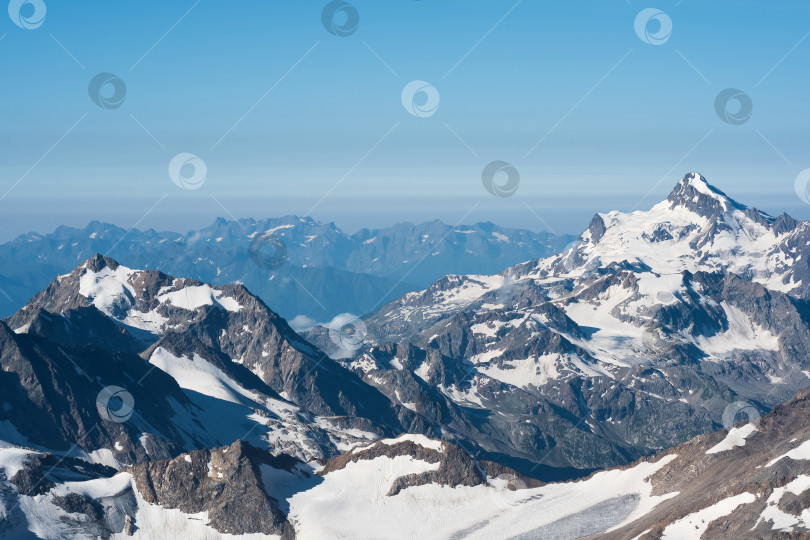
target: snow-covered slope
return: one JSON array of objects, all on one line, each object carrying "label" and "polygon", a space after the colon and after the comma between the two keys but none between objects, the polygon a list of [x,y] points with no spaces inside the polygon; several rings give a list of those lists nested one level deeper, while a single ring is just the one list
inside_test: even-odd
[{"label": "snow-covered slope", "polygon": [[[353,538],[498,538],[526,534],[572,538],[631,521],[669,496],[651,496],[652,486],[646,479],[670,462],[675,455],[628,469],[599,473],[586,482],[539,486],[537,482],[495,464],[475,461],[454,446],[420,436],[406,435],[354,451],[316,467],[272,457],[240,442],[211,452],[195,451],[172,460],[139,465],[110,477],[60,479],[39,494],[25,490],[18,476],[0,492],[0,504],[5,505],[9,519],[0,522],[5,539],[25,538],[26,528],[44,539],[79,538],[93,534],[113,534],[112,538],[156,538],[172,534],[198,538],[287,538],[312,539]],[[0,464],[20,461],[19,450],[1,449]],[[15,467],[36,473],[41,465],[34,462]],[[236,501],[241,509],[229,505]]]},{"label": "snow-covered slope", "polygon": [[[476,485],[448,485],[444,482],[417,483],[392,495],[392,490],[406,478],[423,476],[444,466],[431,452],[413,452],[399,439],[393,450],[373,457],[357,453],[339,469],[327,471],[321,484],[296,494],[290,500],[290,518],[301,538],[511,538],[523,535],[533,538],[575,538],[599,532],[632,520],[634,516],[640,515],[668,496],[651,496],[652,486],[646,479],[670,462],[675,456],[669,456],[654,463],[643,463],[630,469],[601,472],[585,482],[530,487],[520,476],[510,472],[489,471]],[[446,446],[437,452],[448,452]]]},{"label": "snow-covered slope", "polygon": [[76,470],[72,462],[58,467],[47,489],[33,490],[28,480],[49,465],[18,449],[0,449],[0,532],[8,539],[26,538],[27,529],[46,539],[90,537],[112,533],[112,538],[192,537],[197,538],[287,538],[327,540],[340,538],[441,539],[540,538],[651,539],[804,537],[810,532],[807,507],[810,490],[810,391],[806,390],[757,421],[695,438],[679,446],[624,467],[601,471],[579,481],[542,484],[496,464],[474,459],[452,444],[418,435],[404,435],[362,447],[319,464],[304,464],[283,456],[273,456],[243,443],[135,466],[117,474]]}]

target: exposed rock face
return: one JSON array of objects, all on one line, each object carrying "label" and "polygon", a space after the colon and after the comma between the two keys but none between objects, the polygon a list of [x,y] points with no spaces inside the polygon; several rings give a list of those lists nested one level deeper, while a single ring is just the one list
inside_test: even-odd
[{"label": "exposed rock face", "polygon": [[[222,352],[218,342],[206,338],[207,345],[191,331],[168,331],[138,355],[138,347],[146,345],[122,324],[92,305],[58,314],[37,308],[32,325],[15,333],[0,321],[0,422],[8,421],[20,434],[5,436],[9,443],[35,444],[56,450],[66,450],[74,445],[100,460],[108,454],[123,465],[147,459],[166,459],[184,450],[229,444],[236,438],[252,432],[254,442],[263,441],[277,453],[289,453],[307,459],[335,456],[343,439],[351,440],[355,429],[362,430],[361,440],[386,430],[369,418],[332,416],[327,424],[319,425],[314,415],[284,399],[257,375]],[[132,415],[120,423],[102,416],[97,399],[102,389],[109,386],[123,387],[133,398]],[[80,344],[82,340],[111,327],[122,331],[117,338],[99,342],[110,349]],[[360,383],[355,375],[337,368],[360,385],[359,397],[369,392],[392,407],[378,392]],[[299,393],[310,389],[311,403],[321,403],[327,400],[317,395],[317,384],[299,389]],[[334,388],[341,385],[314,370],[305,376],[320,380]],[[212,334],[222,334],[203,313]],[[357,403],[350,395],[345,403]],[[48,325],[38,325],[48,317]],[[295,383],[291,375],[286,382]]]},{"label": "exposed rock face", "polygon": [[[795,449],[808,447],[810,439],[810,389],[803,391],[756,422],[754,426],[739,426],[730,432],[726,430],[696,438],[649,459],[655,461],[666,455],[678,456],[650,478],[654,495],[674,494],[641,518],[613,532],[596,535],[592,538],[637,538],[648,540],[660,537],[673,523],[693,520],[694,538],[804,538],[810,535],[810,522],[806,517],[810,464],[807,452]],[[711,518],[694,518],[696,513],[727,500],[740,500],[739,504],[732,504],[724,510],[706,513]]]},{"label": "exposed rock face", "polygon": [[27,322],[18,326],[14,326],[15,318],[9,319],[9,324],[15,329],[26,325],[26,334],[42,336],[53,342],[63,345],[85,347],[91,344],[95,347],[114,352],[124,351],[139,353],[143,347],[143,343],[133,337],[129,331],[93,306],[83,306],[61,312],[50,312],[44,309],[38,308],[34,310],[24,318]]},{"label": "exposed rock face", "polygon": [[[174,379],[161,372],[150,374],[151,366],[133,353],[113,353],[90,346],[62,346],[31,335],[14,333],[5,323],[0,322],[0,401],[0,420],[10,421],[26,440],[56,450],[66,450],[75,444],[89,453],[102,448],[109,449],[118,460],[125,463],[147,458],[147,452],[138,439],[141,432],[137,424],[147,422],[162,433],[180,438],[176,429],[170,422],[171,400],[182,407],[191,405]],[[126,386],[138,405],[138,416],[132,423],[119,423],[107,420],[100,415],[96,398],[105,385]],[[152,456],[168,455],[178,450],[174,442],[157,436],[152,441]],[[137,385],[148,373],[149,386]]]},{"label": "exposed rock face", "polygon": [[598,243],[606,231],[605,223],[601,216],[600,217],[597,213],[592,219],[589,225],[588,230],[590,233],[590,240],[595,243]]},{"label": "exposed rock face", "polygon": [[[363,439],[402,431],[397,408],[380,392],[302,339],[279,316],[241,286],[214,287],[192,280],[174,278],[158,272],[130,270],[98,254],[67,275],[58,277],[19,312],[0,325],[0,347],[5,347],[0,383],[9,397],[0,411],[0,421],[8,420],[20,430],[24,439],[56,450],[70,447],[75,440],[88,453],[107,448],[123,465],[146,459],[165,459],[181,451],[227,444],[247,433],[254,433],[253,442],[264,441],[277,453],[289,453],[308,460],[338,455],[338,447],[354,438]],[[104,386],[121,386],[134,396],[135,412],[126,423],[102,422],[95,399]],[[33,400],[49,419],[30,423],[25,400]],[[207,422],[205,416],[214,414],[215,423]],[[70,421],[60,421],[61,414],[69,414]],[[315,415],[328,416],[328,420],[316,420]]]},{"label": "exposed rock face", "polygon": [[[744,211],[746,208],[730,198],[720,190],[706,182],[706,179],[697,173],[688,173],[676,186],[667,198],[671,208],[682,207],[700,216],[711,219],[722,215],[730,210],[735,209]],[[753,215],[759,215],[759,211],[755,211]]]},{"label": "exposed rock face", "polygon": [[[55,485],[45,474],[45,459],[37,455],[33,455],[23,466],[10,480],[20,494],[30,496],[40,495],[46,493],[52,489]],[[50,454],[51,460],[55,465],[56,461]]]},{"label": "exposed rock face", "polygon": [[69,493],[64,496],[57,495],[53,497],[52,502],[64,510],[69,513],[85,515],[94,521],[98,521],[103,515],[103,506],[95,500],[87,496],[75,493]]},{"label": "exposed rock face", "polygon": [[[432,347],[425,350],[407,345],[380,345],[349,364],[364,375],[369,382],[378,386],[390,399],[403,403],[405,410],[401,417],[411,431],[457,441],[478,458],[498,461],[523,472],[549,481],[582,476],[590,472],[586,461],[578,461],[580,456],[592,460],[599,455],[606,461],[625,462],[642,454],[627,455],[622,448],[577,431],[577,420],[569,416],[560,417],[559,410],[547,396],[514,388],[496,380],[481,381],[469,365],[443,353]],[[483,402],[497,403],[502,414],[483,414],[482,410],[454,400],[450,389],[468,389],[473,383]],[[548,459],[543,465],[532,461],[534,454]],[[570,398],[572,404],[580,401],[577,393]],[[564,386],[562,391],[584,391]],[[512,416],[522,410],[519,422]],[[564,447],[567,454],[559,455],[564,451],[553,446]]]},{"label": "exposed rock face", "polygon": [[284,456],[275,457],[242,441],[236,441],[232,445],[214,450],[196,450],[172,460],[163,460],[137,464],[128,469],[135,480],[138,491],[148,502],[170,508],[175,508],[190,514],[206,511],[209,517],[209,524],[222,533],[235,534],[259,533],[280,535],[291,539],[294,535],[292,527],[279,507],[279,502],[267,494],[274,488],[263,484],[260,465],[264,464],[276,468],[292,470],[298,462],[294,459]]},{"label": "exposed rock face", "polygon": [[773,223],[772,228],[774,232],[778,235],[785,234],[793,231],[799,226],[800,222],[783,212]]}]

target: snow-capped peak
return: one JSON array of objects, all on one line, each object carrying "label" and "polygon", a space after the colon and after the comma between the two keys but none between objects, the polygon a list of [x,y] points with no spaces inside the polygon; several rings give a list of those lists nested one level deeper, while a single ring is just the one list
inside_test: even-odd
[{"label": "snow-capped peak", "polygon": [[420,293],[415,292],[401,298],[401,303],[411,308],[427,304],[431,306],[433,320],[438,320],[440,313],[464,307],[451,300],[464,294],[466,306],[478,301],[484,294],[504,287],[504,276],[511,275],[519,282],[527,280],[562,281],[568,279],[591,279],[610,266],[629,268],[655,275],[679,275],[683,272],[720,271],[735,273],[777,291],[805,297],[810,267],[804,252],[810,232],[810,223],[797,221],[786,215],[774,218],[756,209],[738,203],[710,184],[698,173],[687,173],[677,184],[668,197],[648,210],[630,212],[613,211],[595,214],[588,228],[570,248],[557,255],[517,265],[496,276],[455,276],[454,282],[442,281]]},{"label": "snow-capped peak", "polygon": [[668,196],[665,202],[670,209],[682,207],[706,218],[714,218],[734,210],[746,211],[746,207],[736,202],[719,189],[709,184],[703,176],[696,172],[692,172],[685,175]]},{"label": "snow-capped peak", "polygon": [[[128,312],[138,301],[154,297],[158,304],[168,303],[175,307],[194,312],[199,307],[213,305],[232,312],[238,312],[242,307],[235,298],[225,295],[223,290],[194,280],[170,278],[158,272],[152,271],[148,272],[126,268],[115,261],[97,254],[80,267],[84,270],[79,277],[79,293],[88,299],[88,303],[93,305],[106,315],[120,318],[119,311]],[[159,288],[156,295],[151,294],[148,290],[150,283]]]},{"label": "snow-capped peak", "polygon": [[691,188],[702,194],[718,199],[728,199],[727,195],[717,188],[709,183],[700,173],[694,172],[690,172],[685,175],[678,183],[672,192],[676,192],[680,189]]},{"label": "snow-capped peak", "polygon": [[37,316],[40,308],[55,314],[92,306],[101,313],[128,327],[144,330],[155,337],[162,335],[168,327],[174,328],[193,319],[197,311],[208,306],[232,313],[238,313],[247,305],[256,306],[252,296],[241,285],[214,286],[191,279],[175,278],[154,270],[141,270],[129,268],[110,258],[96,254],[67,274],[60,275],[44,290],[35,296],[15,318],[15,328],[23,328]]},{"label": "snow-capped peak", "polygon": [[786,250],[778,247],[786,241],[784,234],[796,228],[798,223],[787,216],[778,220],[754,208],[740,204],[709,183],[698,172],[685,174],[666,199],[646,211],[627,213],[616,211],[596,215],[578,245],[559,257],[546,259],[538,264],[540,268],[551,266],[556,274],[580,274],[590,268],[589,263],[604,266],[612,263],[625,264],[642,264],[658,273],[722,269],[749,276],[775,290],[787,292],[799,284],[786,277]]},{"label": "snow-capped peak", "polygon": [[716,193],[721,193],[716,188],[708,184],[707,180],[700,173],[694,172],[686,174],[680,183],[688,185],[705,193],[710,195]]}]

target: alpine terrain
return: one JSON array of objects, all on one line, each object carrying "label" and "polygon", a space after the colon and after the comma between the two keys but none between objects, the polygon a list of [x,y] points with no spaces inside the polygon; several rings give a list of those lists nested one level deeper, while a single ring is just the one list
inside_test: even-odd
[{"label": "alpine terrain", "polygon": [[[685,176],[666,199],[645,212],[597,214],[575,244],[555,255],[565,238],[535,237],[482,224],[461,231],[435,223],[431,233],[412,225],[399,232],[362,231],[350,238],[327,226],[292,217],[280,223],[218,222],[195,249],[178,248],[179,237],[133,231],[131,243],[106,225],[72,246],[69,238],[89,232],[63,229],[54,237],[24,237],[2,247],[4,261],[34,268],[28,288],[50,267],[52,276],[0,325],[0,539],[299,538],[789,538],[810,534],[810,267],[810,223],[772,216],[738,203],[694,172]],[[269,238],[273,228],[286,231],[284,245],[300,244],[295,272],[317,267],[324,280],[351,275],[324,305],[337,306],[356,280],[382,279],[368,291],[410,282],[409,291],[360,318],[347,316],[300,334],[275,310],[273,284],[297,276],[268,273],[272,256],[251,260],[253,237]],[[106,233],[113,240],[108,253],[85,253]],[[452,258],[461,272],[427,283]],[[322,248],[309,250],[300,235],[314,230]],[[463,241],[465,237],[471,258],[457,257]],[[121,262],[115,257],[119,244],[128,246]],[[238,277],[254,271],[257,282]],[[58,271],[81,252],[85,257]],[[286,305],[284,315],[303,313]],[[425,249],[414,247],[427,234]]]},{"label": "alpine terrain", "polygon": [[[807,302],[810,225],[785,215],[775,218],[734,201],[695,172],[685,176],[666,199],[646,212],[597,214],[576,243],[562,254],[520,264],[495,275],[446,276],[423,291],[408,293],[365,319],[370,345],[342,363],[394,400],[443,425],[445,438],[471,439],[526,474],[543,465],[587,470],[625,463],[724,426],[723,415],[742,401],[759,415],[810,384],[810,306]],[[310,333],[313,342],[327,346],[322,328]]]}]

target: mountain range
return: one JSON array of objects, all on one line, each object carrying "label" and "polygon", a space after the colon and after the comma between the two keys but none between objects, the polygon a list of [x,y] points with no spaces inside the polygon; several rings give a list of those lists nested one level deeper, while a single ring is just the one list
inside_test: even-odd
[{"label": "mountain range", "polygon": [[[300,334],[243,280],[225,285],[155,269],[130,267],[107,254],[92,254],[69,270],[58,272],[0,326],[0,538],[154,538],[159,537],[350,538],[672,538],[798,535],[808,532],[808,441],[810,306],[806,280],[809,224],[741,205],[694,172],[679,181],[667,199],[647,211],[597,214],[577,241],[561,253],[522,262],[495,273],[453,274],[402,295],[337,330],[322,325]],[[235,243],[255,254],[243,230]],[[419,274],[419,263],[404,271]]]},{"label": "mountain range", "polygon": [[323,223],[308,217],[286,216],[258,221],[253,219],[229,220],[219,218],[208,227],[183,234],[167,231],[128,229],[95,221],[83,228],[60,227],[50,234],[28,233],[0,246],[0,317],[12,315],[34,294],[48,284],[55,275],[68,272],[95,253],[103,253],[132,268],[153,269],[214,284],[244,284],[287,320],[306,326],[318,321],[329,321],[340,313],[364,314],[405,293],[428,285],[448,272],[467,273],[500,271],[504,266],[558,252],[573,240],[573,236],[498,227],[490,222],[451,227],[439,221],[419,224],[402,223],[383,229],[363,229],[350,235],[337,228],[334,223]]}]

